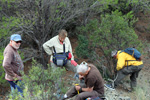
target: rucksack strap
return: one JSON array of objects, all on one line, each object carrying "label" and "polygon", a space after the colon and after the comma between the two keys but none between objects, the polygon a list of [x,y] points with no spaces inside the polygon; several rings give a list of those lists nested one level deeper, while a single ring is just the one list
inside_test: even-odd
[{"label": "rucksack strap", "polygon": [[138,61],[136,60],[125,60],[126,63],[127,61],[127,70],[128,68],[128,61]]},{"label": "rucksack strap", "polygon": [[63,44],[63,50],[65,54],[65,44]]},{"label": "rucksack strap", "polygon": [[[65,44],[63,44],[63,53],[65,53]],[[54,52],[56,55],[56,51],[54,45],[53,48]]]},{"label": "rucksack strap", "polygon": [[123,50],[121,50],[121,52],[119,54],[125,51]]},{"label": "rucksack strap", "polygon": [[56,51],[54,45],[53,48],[54,52],[56,55]]}]

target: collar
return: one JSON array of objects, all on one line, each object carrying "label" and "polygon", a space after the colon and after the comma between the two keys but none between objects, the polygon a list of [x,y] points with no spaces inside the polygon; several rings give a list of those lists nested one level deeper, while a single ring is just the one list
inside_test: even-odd
[{"label": "collar", "polygon": [[59,35],[57,35],[57,39],[58,43],[60,43],[62,45],[64,45],[62,44],[66,42],[65,41],[64,39],[64,42],[61,42],[60,42],[59,37]]}]

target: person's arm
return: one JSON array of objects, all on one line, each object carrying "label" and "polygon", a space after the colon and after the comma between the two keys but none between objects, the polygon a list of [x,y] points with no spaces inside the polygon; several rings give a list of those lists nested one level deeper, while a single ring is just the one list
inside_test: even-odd
[{"label": "person's arm", "polygon": [[118,56],[117,66],[116,69],[118,70],[122,69],[125,65],[125,55],[121,54]]},{"label": "person's arm", "polygon": [[82,88],[79,86],[77,87],[76,85],[76,90],[82,91],[89,92],[93,91],[94,85],[96,81],[96,79],[90,78],[88,78],[86,83],[88,84],[86,84],[87,88]]},{"label": "person's arm", "polygon": [[53,39],[51,39],[49,40],[43,44],[43,47],[45,51],[48,55],[52,55],[52,51],[53,43]]},{"label": "person's arm", "polygon": [[73,51],[72,53],[72,48],[69,38],[68,39],[69,45],[68,49],[70,52],[72,56],[71,60],[74,60]]},{"label": "person's arm", "polygon": [[17,77],[17,74],[14,73],[11,67],[12,66],[11,63],[13,59],[14,55],[12,51],[8,50],[9,51],[5,52],[4,56],[3,65],[5,72],[12,77],[15,78]]},{"label": "person's arm", "polygon": [[80,92],[84,91],[85,92],[89,92],[93,91],[93,88],[95,87],[91,87],[83,88],[79,86],[76,86],[76,90]]},{"label": "person's arm", "polygon": [[88,87],[86,88],[82,88],[81,87],[82,91],[89,92],[93,91],[93,88],[95,87],[90,87],[92,88]]}]

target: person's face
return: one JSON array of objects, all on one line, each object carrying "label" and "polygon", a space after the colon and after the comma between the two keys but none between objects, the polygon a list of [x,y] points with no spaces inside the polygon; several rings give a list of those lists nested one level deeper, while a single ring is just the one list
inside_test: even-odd
[{"label": "person's face", "polygon": [[117,58],[117,54],[114,56],[112,57],[116,59]]},{"label": "person's face", "polygon": [[19,49],[20,46],[22,41],[15,41],[11,40],[11,44],[15,49]]},{"label": "person's face", "polygon": [[87,70],[85,73],[79,72],[79,75],[83,76],[84,78],[87,74]]},{"label": "person's face", "polygon": [[66,37],[63,38],[59,36],[59,40],[60,42],[64,42],[65,38]]}]

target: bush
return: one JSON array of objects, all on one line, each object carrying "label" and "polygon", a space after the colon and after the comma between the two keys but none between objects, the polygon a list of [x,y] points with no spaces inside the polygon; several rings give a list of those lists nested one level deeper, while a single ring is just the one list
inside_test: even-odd
[{"label": "bush", "polygon": [[[24,75],[22,83],[23,81],[24,85],[24,93],[23,91],[24,98],[22,98],[16,93],[13,94],[13,97],[10,96],[9,98],[15,100],[13,99],[17,100],[19,98],[25,100],[29,99],[30,100],[36,99],[41,100],[48,100],[48,99],[52,100],[56,100],[58,99],[53,99],[57,97],[53,94],[58,90],[55,87],[55,83],[61,78],[64,72],[64,69],[60,68],[54,69],[56,70],[52,69],[49,65],[48,69],[43,69],[43,67],[40,63],[39,65],[35,60],[33,60],[32,67],[29,71],[28,75]],[[61,89],[64,90],[65,87],[63,87],[63,83],[59,83],[59,87],[60,85]],[[64,92],[65,92],[67,91],[63,91]],[[61,94],[62,92],[61,90]]]},{"label": "bush", "polygon": [[[92,55],[96,57],[94,61],[98,60],[102,57],[103,58],[99,60],[102,62],[98,65],[102,67],[103,65],[107,66],[108,69],[111,76],[113,73],[113,69],[114,71],[115,64],[110,55],[112,50],[116,49],[117,50],[123,50],[128,47],[136,47],[140,52],[142,49],[142,44],[140,40],[138,40],[138,37],[135,32],[133,27],[132,27],[134,23],[136,20],[133,16],[132,12],[131,12],[126,15],[122,15],[122,13],[118,11],[115,11],[111,13],[113,14],[108,14],[102,15],[100,19],[99,20],[97,19],[90,20],[88,24],[86,26],[82,26],[80,29],[80,32],[85,34],[84,35],[89,37],[90,38],[85,38],[83,39],[84,41],[89,41],[90,45],[89,47],[93,47],[89,49],[92,49],[95,51],[99,51],[95,53],[98,55],[101,55],[97,58],[94,54]],[[87,49],[85,48],[80,51],[81,52],[85,51],[87,52],[87,55],[90,52],[85,50]],[[95,58],[91,56],[90,56],[90,58]],[[78,44],[81,45],[83,44]],[[93,50],[89,50],[91,51]],[[87,39],[90,39],[88,40]]]},{"label": "bush", "polygon": [[5,87],[7,84],[6,83],[7,81],[5,79],[5,74],[4,69],[2,65],[3,61],[3,50],[5,49],[0,49],[0,85]]},{"label": "bush", "polygon": [[79,57],[84,58],[88,58],[89,56],[89,52],[88,45],[89,47],[89,42],[86,36],[82,35],[78,35],[78,45],[75,50],[76,55]]}]

